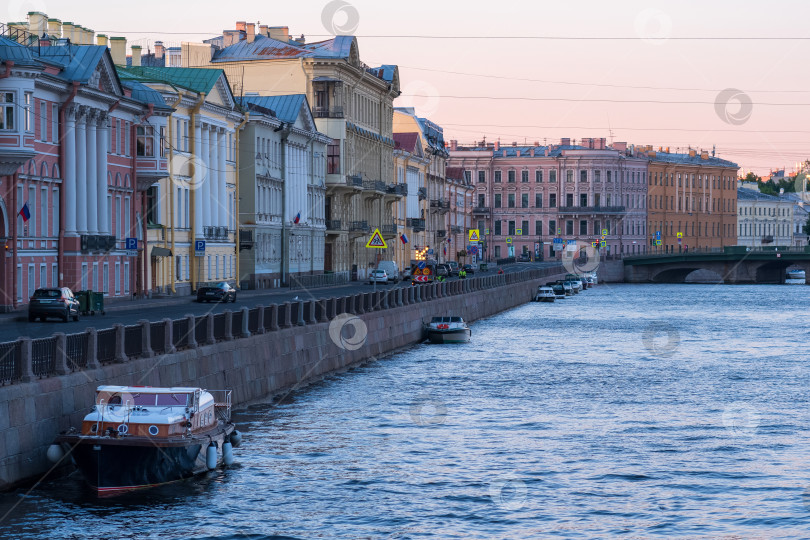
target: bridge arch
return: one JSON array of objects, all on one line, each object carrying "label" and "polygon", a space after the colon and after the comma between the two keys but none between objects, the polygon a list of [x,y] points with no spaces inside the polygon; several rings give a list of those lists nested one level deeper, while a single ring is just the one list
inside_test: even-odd
[{"label": "bridge arch", "polygon": [[718,283],[724,282],[723,275],[710,265],[703,266],[698,264],[681,267],[664,269],[652,275],[652,281],[656,283],[686,283],[692,275],[697,272],[702,271],[706,281]]}]

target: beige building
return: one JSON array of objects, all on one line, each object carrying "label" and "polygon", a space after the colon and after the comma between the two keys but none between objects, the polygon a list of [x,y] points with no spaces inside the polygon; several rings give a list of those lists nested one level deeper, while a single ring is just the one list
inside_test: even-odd
[{"label": "beige building", "polygon": [[235,96],[266,96],[305,94],[313,109],[317,130],[332,139],[327,148],[327,162],[325,212],[327,226],[324,265],[326,271],[349,271],[362,278],[380,255],[364,247],[372,230],[377,227],[390,239],[395,239],[397,231],[393,229],[393,203],[401,197],[396,188],[389,185],[394,177],[392,125],[393,101],[400,93],[398,67],[391,65],[372,68],[361,61],[357,39],[352,36],[340,36],[320,42],[308,43],[302,38],[292,40],[287,27],[270,27],[238,22],[236,29],[200,44],[183,43],[184,65],[215,66],[228,74]]},{"label": "beige building", "polygon": [[399,232],[399,238],[395,240],[394,246],[389,245],[389,251],[386,255],[397,263],[400,269],[409,267],[411,260],[415,260],[417,251],[423,251],[429,244],[424,217],[428,210],[428,202],[423,196],[426,176],[430,160],[425,156],[419,132],[393,134],[396,144],[394,155],[394,161],[397,186],[404,186],[404,196],[394,204],[394,219]]},{"label": "beige building", "polygon": [[794,211],[794,201],[789,198],[770,195],[761,193],[756,183],[743,183],[739,182],[737,192],[737,245],[752,247],[769,246],[789,246],[793,245]]}]

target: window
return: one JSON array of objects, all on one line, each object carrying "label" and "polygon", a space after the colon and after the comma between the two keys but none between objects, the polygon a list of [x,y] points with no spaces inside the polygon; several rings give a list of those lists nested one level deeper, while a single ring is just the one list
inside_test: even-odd
[{"label": "window", "polygon": [[130,233],[131,230],[130,225],[130,198],[125,196],[124,207],[124,216],[123,214],[124,222],[124,226],[123,230],[122,237],[127,237]]},{"label": "window", "polygon": [[495,248],[495,256],[496,258],[500,258],[501,256],[501,246],[496,245]]},{"label": "window", "polygon": [[139,157],[154,157],[154,128],[151,126],[137,126],[136,151],[136,155]]},{"label": "window", "polygon": [[588,234],[587,229],[587,221],[585,220],[580,220],[579,225],[579,234],[583,236]]},{"label": "window", "polygon": [[566,220],[566,235],[573,235],[574,225],[574,224],[573,220]]},{"label": "window", "polygon": [[502,195],[498,193],[497,193],[494,195],[495,199],[495,208],[501,208],[502,206]]},{"label": "window", "polygon": [[580,201],[579,206],[582,207],[587,207],[588,205],[588,195],[586,194],[580,194]]},{"label": "window", "polygon": [[89,268],[87,263],[81,263],[81,284],[82,290],[89,290]]},{"label": "window", "polygon": [[478,208],[485,207],[485,194],[478,194]]},{"label": "window", "polygon": [[40,100],[39,114],[40,116],[40,135],[39,140],[43,141],[47,141],[47,125],[48,127],[47,118],[47,105],[44,100]]},{"label": "window", "polygon": [[339,141],[333,141],[333,143],[327,146],[327,174],[340,174],[340,146]]},{"label": "window", "polygon": [[612,182],[611,172],[613,172],[609,170],[607,171],[606,172],[606,182],[611,183],[609,182]]},{"label": "window", "polygon": [[115,279],[115,296],[119,296],[121,292],[121,276],[120,272],[121,270],[120,266],[120,262],[115,262],[114,270],[115,272],[114,281]]},{"label": "window", "polygon": [[47,283],[47,268],[45,264],[41,264],[40,266],[39,287],[43,288],[48,286]]},{"label": "window", "polygon": [[508,194],[508,208],[515,208],[515,194],[510,194],[512,193]]},{"label": "window", "polygon": [[[147,224],[160,224],[160,219],[158,207],[159,193],[159,185],[154,185],[147,189],[147,205],[146,214]],[[178,188],[178,194],[182,191]]]},{"label": "window", "polygon": [[566,182],[569,183],[573,183],[574,179],[573,181],[574,175],[573,170],[567,170],[566,173]]},{"label": "window", "polygon": [[541,193],[536,193],[535,196],[535,207],[538,208],[542,208],[543,204],[543,194]]},{"label": "window", "polygon": [[516,173],[514,170],[510,170],[509,172],[508,170],[508,183],[515,183],[516,181]]},{"label": "window", "polygon": [[163,125],[159,129],[159,141],[158,141],[160,153],[160,157],[166,157],[166,151],[168,147],[168,142],[166,139],[166,129]]},{"label": "window", "polygon": [[501,183],[502,179],[502,172],[500,171],[495,171],[494,182],[497,183]]},{"label": "window", "polygon": [[502,224],[500,220],[497,220],[494,222],[495,228],[494,234],[498,236],[502,234]]},{"label": "window", "polygon": [[28,201],[29,210],[31,214],[30,225],[26,225],[27,230],[27,236],[37,236],[36,225],[35,225],[37,217],[36,196],[36,186],[29,186],[29,196]]},{"label": "window", "polygon": [[574,205],[574,195],[569,193],[570,194],[566,194],[566,206],[569,207],[573,207]]},{"label": "window", "polygon": [[541,221],[535,221],[535,235],[540,236],[542,236],[543,232],[543,222]]},{"label": "window", "polygon": [[29,264],[27,270],[27,276],[28,280],[27,284],[28,298],[32,297],[36,289],[35,284],[35,264]]},{"label": "window", "polygon": [[557,181],[557,171],[555,170],[550,170],[549,173],[549,183],[556,183]]},{"label": "window", "polygon": [[523,220],[521,224],[521,234],[526,235],[530,234],[529,233],[529,221],[527,220]]},{"label": "window", "polygon": [[521,207],[524,208],[528,208],[529,206],[529,194],[524,192],[521,196]]},{"label": "window", "polygon": [[51,139],[50,139],[53,143],[57,142],[58,134],[58,107],[56,104],[52,104],[51,109]]},{"label": "window", "polygon": [[528,183],[529,181],[529,174],[528,170],[523,170],[521,176],[521,182],[524,183]]},{"label": "window", "polygon": [[594,182],[601,182],[601,171],[597,170],[595,171],[594,172]]},{"label": "window", "polygon": [[586,170],[581,170],[580,173],[580,182],[587,182],[588,180],[588,175]]},{"label": "window", "polygon": [[52,205],[53,210],[52,213],[52,236],[58,237],[59,233],[59,223],[60,219],[59,210],[59,192],[58,188],[53,188]]},{"label": "window", "polygon": [[15,94],[11,92],[0,92],[0,130],[15,130]]},{"label": "window", "polygon": [[464,173],[464,178],[466,183],[469,184],[471,183],[471,173],[473,173],[469,170],[465,170]]},{"label": "window", "polygon": [[44,237],[48,236],[47,218],[48,212],[48,190],[46,187],[41,189],[40,204],[40,236]]},{"label": "window", "polygon": [[34,130],[33,115],[34,115],[32,94],[27,91],[24,95],[24,112],[25,116],[24,121],[24,129],[29,132]]},{"label": "window", "polygon": [[549,194],[549,208],[556,208],[557,206],[557,194],[553,193]]},{"label": "window", "polygon": [[538,169],[538,170],[535,171],[535,179],[536,183],[542,183],[543,181],[543,171]]},{"label": "window", "polygon": [[58,265],[56,264],[52,264],[51,269],[51,286],[54,287],[58,287],[59,285],[58,274]]},{"label": "window", "polygon": [[99,278],[99,269],[98,262],[93,262],[93,270],[92,291],[99,291],[99,285],[100,287]]},{"label": "window", "polygon": [[511,235],[515,235],[515,231],[516,229],[515,225],[515,221],[508,221],[508,234]]},{"label": "window", "polygon": [[485,176],[485,171],[478,171],[478,183],[485,183],[486,179],[485,181],[486,174]]},{"label": "window", "polygon": [[123,228],[122,212],[121,197],[116,195],[116,212],[117,216],[116,223],[116,238],[122,238]]},{"label": "window", "polygon": [[549,223],[548,229],[549,233],[547,234],[552,235],[558,234],[561,232],[557,229],[556,220],[550,220]]},{"label": "window", "polygon": [[129,296],[130,288],[130,277],[129,266],[130,266],[129,262],[124,262],[124,294]]}]

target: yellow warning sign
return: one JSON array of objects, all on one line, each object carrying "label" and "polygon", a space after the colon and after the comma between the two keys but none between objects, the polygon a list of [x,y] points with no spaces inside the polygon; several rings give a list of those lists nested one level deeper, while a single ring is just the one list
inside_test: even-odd
[{"label": "yellow warning sign", "polygon": [[387,245],[382,236],[379,229],[375,229],[372,235],[368,241],[365,247],[370,248],[387,249]]},{"label": "yellow warning sign", "polygon": [[480,233],[479,229],[470,229],[469,232],[469,241],[472,242],[476,242],[480,241]]},{"label": "yellow warning sign", "polygon": [[683,233],[681,232],[677,232],[676,235],[677,238],[683,238]]}]

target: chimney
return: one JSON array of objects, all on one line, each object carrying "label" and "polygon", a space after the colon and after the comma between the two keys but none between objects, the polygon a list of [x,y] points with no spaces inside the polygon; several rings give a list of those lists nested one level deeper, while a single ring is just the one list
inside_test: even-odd
[{"label": "chimney", "polygon": [[516,147],[517,146],[517,142],[513,141],[512,143],[512,147]]},{"label": "chimney", "polygon": [[281,26],[279,27],[268,27],[269,37],[283,42],[289,42],[289,27],[285,26]]},{"label": "chimney", "polygon": [[499,151],[500,149],[500,141],[496,141],[494,144],[494,149],[495,151]]},{"label": "chimney", "polygon": [[529,153],[530,157],[535,157],[535,149],[536,148],[532,147],[529,149]]},{"label": "chimney", "polygon": [[452,151],[456,151],[458,147],[458,145],[457,140],[451,140],[450,143],[450,150]]},{"label": "chimney", "polygon": [[227,30],[223,32],[223,46],[228,47],[240,41],[242,36],[242,32],[238,30]]},{"label": "chimney", "polygon": [[132,51],[131,64],[132,67],[141,67],[141,57],[142,47],[138,45],[132,45],[131,48]]},{"label": "chimney", "polygon": [[571,142],[570,138],[561,138],[561,143],[559,143],[563,146],[568,146],[572,143]]},{"label": "chimney", "polygon": [[259,25],[259,34],[260,34],[266,37],[269,37],[268,26],[269,25]]},{"label": "chimney", "polygon": [[156,59],[160,59],[164,58],[165,54],[165,48],[162,41],[157,41],[154,43],[155,49],[155,57]]},{"label": "chimney", "polygon": [[64,22],[62,25],[62,38],[69,39],[72,44],[74,40],[73,29],[73,22]]},{"label": "chimney", "polygon": [[253,43],[255,39],[255,26],[257,26],[253,23],[247,23],[246,28],[246,38],[248,43]]},{"label": "chimney", "polygon": [[606,149],[606,139],[604,138],[600,138],[599,141],[599,149],[602,150]]},{"label": "chimney", "polygon": [[666,152],[667,154],[670,153],[670,147],[666,147]]},{"label": "chimney", "polygon": [[28,31],[40,37],[47,32],[47,15],[40,12],[28,12]]},{"label": "chimney", "polygon": [[238,31],[245,32],[247,23],[244,21],[237,21],[236,24],[236,30]]},{"label": "chimney", "polygon": [[85,30],[82,26],[78,25],[73,25],[73,33],[74,39],[71,41],[80,45],[84,45],[86,36]]},{"label": "chimney", "polygon": [[516,157],[520,157],[521,156],[521,152],[522,151],[518,150],[516,152]]},{"label": "chimney", "polygon": [[61,20],[54,18],[50,18],[47,22],[48,30],[48,34],[52,37],[56,38],[60,38],[62,33],[62,27]]},{"label": "chimney", "polygon": [[708,160],[709,156],[709,155],[708,151],[704,150],[702,150],[701,153],[701,159],[704,160]]},{"label": "chimney", "polygon": [[87,35],[87,40],[86,44],[91,45],[92,45],[95,38],[95,34],[94,30],[90,29],[86,29]]},{"label": "chimney", "polygon": [[120,66],[126,66],[126,37],[110,37],[110,46],[113,63]]},{"label": "chimney", "polygon": [[626,152],[627,148],[627,143],[625,142],[616,142],[614,143],[613,144],[613,149],[618,151],[621,152]]},{"label": "chimney", "polygon": [[548,157],[549,155],[549,148],[550,147],[546,146],[544,152],[544,157]]},{"label": "chimney", "polygon": [[97,45],[107,47],[109,46],[109,42],[108,37],[104,34],[98,34],[97,37]]},{"label": "chimney", "polygon": [[534,141],[534,143],[533,143],[535,147],[539,147],[540,145],[539,146],[539,141]]},{"label": "chimney", "polygon": [[690,148],[689,151],[689,157],[694,157],[696,156],[696,152],[695,150]]}]

